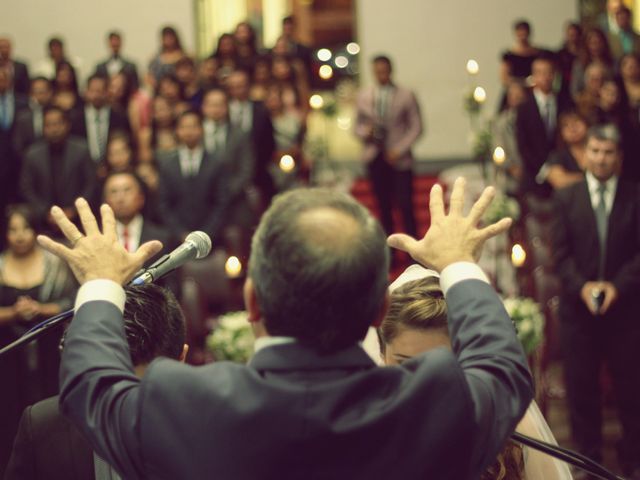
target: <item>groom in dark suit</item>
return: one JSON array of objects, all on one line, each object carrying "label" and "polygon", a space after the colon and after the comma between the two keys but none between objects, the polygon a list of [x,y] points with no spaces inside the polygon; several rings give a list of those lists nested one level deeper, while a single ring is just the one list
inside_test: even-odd
[{"label": "groom in dark suit", "polygon": [[110,56],[102,62],[97,64],[95,73],[101,77],[110,78],[120,73],[124,74],[127,78],[131,91],[137,90],[139,83],[137,68],[135,63],[123,57],[121,52],[122,48],[122,36],[120,32],[112,31],[107,35],[110,53]]},{"label": "groom in dark suit", "polygon": [[460,178],[453,187],[450,213],[445,215],[442,188],[434,186],[430,204],[432,227],[422,240],[394,234],[388,244],[409,252],[416,260],[441,272],[441,284],[447,300],[453,349],[436,349],[395,368],[378,368],[359,344],[371,324],[377,324],[386,313],[389,255],[383,231],[367,210],[348,195],[320,189],[295,190],[279,196],[264,215],[256,232],[244,291],[248,317],[257,338],[254,357],[247,366],[221,362],[197,369],[167,360],[153,361],[142,378],[135,377],[122,327],[123,285],[161,245],[157,241],[144,244],[134,253],[128,253],[116,242],[114,213],[106,206],[101,207],[103,234],[84,199],[75,202],[83,221],[85,236],[55,207],[51,212],[74,247],[70,249],[43,236],[39,243],[70,263],[82,286],[76,301],[76,315],[68,331],[61,371],[61,409],[90,437],[94,448],[126,478],[348,478],[352,479],[399,478],[476,479],[494,459],[532,399],[532,387],[526,359],[503,304],[474,260],[486,239],[505,231],[512,222],[506,219],[480,230],[476,227],[494,193],[488,187],[467,216],[463,216],[464,181]]},{"label": "groom in dark suit", "polygon": [[585,180],[557,192],[554,235],[556,267],[564,288],[561,299],[561,339],[565,356],[565,371],[573,435],[580,452],[600,462],[602,445],[602,419],[599,374],[603,362],[607,361],[614,383],[623,435],[619,450],[620,463],[627,474],[640,479],[640,371],[637,367],[637,349],[640,344],[640,324],[637,320],[640,303],[640,195],[639,186],[619,176],[622,159],[619,133],[613,125],[594,127],[589,131],[586,150],[586,176]]},{"label": "groom in dark suit", "polygon": [[[57,396],[46,399],[26,408],[21,419],[4,480],[90,480],[96,477],[101,468],[110,468],[103,461],[95,459],[91,446],[74,425],[60,413]],[[161,356],[183,361],[187,351],[185,343],[185,319],[177,301],[168,291],[153,285],[128,288],[123,318],[127,341],[131,354],[131,360],[137,374],[142,375],[147,365],[155,358]]]}]

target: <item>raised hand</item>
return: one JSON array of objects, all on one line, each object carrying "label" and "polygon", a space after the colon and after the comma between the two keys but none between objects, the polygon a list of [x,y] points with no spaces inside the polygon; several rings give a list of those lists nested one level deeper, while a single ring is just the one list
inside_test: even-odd
[{"label": "raised hand", "polygon": [[513,220],[505,218],[496,223],[479,229],[478,224],[484,212],[491,202],[495,194],[494,187],[487,187],[472,207],[467,217],[463,215],[465,182],[464,178],[458,178],[455,182],[452,193],[449,214],[445,214],[442,188],[437,184],[431,189],[429,206],[431,217],[431,226],[423,239],[417,240],[405,234],[393,234],[388,239],[388,245],[392,247],[409,253],[416,261],[425,266],[440,271],[450,264],[461,261],[473,262],[478,261],[484,241],[509,229]]},{"label": "raised hand", "polygon": [[54,206],[51,210],[51,215],[62,232],[71,243],[72,247],[70,248],[43,235],[38,235],[38,242],[42,247],[66,261],[80,284],[95,279],[107,279],[112,280],[122,285],[129,280],[142,267],[143,263],[161,250],[162,244],[156,240],[141,245],[135,253],[129,253],[118,243],[116,231],[116,223],[113,212],[109,206],[101,205],[102,233],[86,200],[79,198],[75,203],[85,235],[80,231],[65,215],[60,207]]}]

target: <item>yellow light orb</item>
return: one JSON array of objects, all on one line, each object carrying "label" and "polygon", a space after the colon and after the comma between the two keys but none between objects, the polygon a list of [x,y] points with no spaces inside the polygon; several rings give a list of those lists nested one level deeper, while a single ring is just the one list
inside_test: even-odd
[{"label": "yellow light orb", "polygon": [[333,77],[333,68],[329,65],[322,65],[319,70],[319,75],[323,80],[327,80]]},{"label": "yellow light orb", "polygon": [[332,56],[332,52],[328,49],[327,48],[323,48],[317,51],[317,58],[321,61],[325,62],[330,60]]},{"label": "yellow light orb", "polygon": [[310,107],[314,109],[318,109],[322,108],[324,104],[324,100],[322,96],[318,94],[315,94],[310,97],[309,102]]},{"label": "yellow light orb", "polygon": [[354,42],[350,42],[347,46],[346,49],[349,54],[354,55],[358,54],[360,51],[360,47],[358,44]]},{"label": "yellow light orb", "polygon": [[339,129],[344,130],[349,130],[351,127],[352,123],[351,118],[347,117],[338,117],[337,120],[337,125]]},{"label": "yellow light orb", "polygon": [[279,167],[282,171],[287,172],[287,173],[292,171],[295,167],[295,162],[292,156],[287,154],[286,154],[281,157],[281,158],[279,162]]},{"label": "yellow light orb", "polygon": [[227,260],[225,264],[225,272],[228,278],[235,278],[239,277],[242,271],[242,265],[239,259],[235,256],[230,256]]},{"label": "yellow light orb", "polygon": [[526,260],[526,253],[523,247],[519,244],[514,244],[512,248],[511,256],[512,264],[518,268],[523,266]]},{"label": "yellow light orb", "polygon": [[467,71],[470,75],[474,75],[478,74],[479,70],[479,65],[477,61],[473,59],[469,59],[466,65],[466,69]]},{"label": "yellow light orb", "polygon": [[494,151],[493,154],[493,160],[496,165],[501,165],[505,162],[506,158],[506,155],[504,150],[501,146],[497,146]]},{"label": "yellow light orb", "polygon": [[478,103],[483,103],[486,99],[486,92],[484,88],[479,86],[475,88],[473,95],[474,100]]}]

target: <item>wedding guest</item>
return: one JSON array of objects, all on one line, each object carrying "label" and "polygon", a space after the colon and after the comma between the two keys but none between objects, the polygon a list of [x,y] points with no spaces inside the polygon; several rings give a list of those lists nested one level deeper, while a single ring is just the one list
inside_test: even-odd
[{"label": "wedding guest", "polygon": [[252,72],[259,57],[257,42],[257,36],[255,30],[251,24],[247,21],[238,23],[233,35],[235,41],[237,56],[237,65],[238,67]]},{"label": "wedding guest", "polygon": [[17,94],[24,95],[29,94],[30,88],[30,80],[28,66],[24,63],[14,59],[12,55],[12,44],[10,39],[4,36],[0,36],[0,69],[4,69],[8,71],[14,90]]},{"label": "wedding guest", "polygon": [[152,88],[155,88],[157,83],[163,75],[175,73],[175,63],[185,55],[178,33],[172,26],[164,26],[160,32],[161,44],[159,53],[153,58],[148,67],[149,73],[147,79]]},{"label": "wedding guest", "polygon": [[640,478],[640,412],[637,407],[640,403],[640,375],[634,365],[640,334],[640,325],[635,319],[640,303],[640,192],[638,185],[619,175],[622,159],[620,135],[612,124],[591,127],[587,135],[585,179],[566,188],[556,191],[553,229],[553,261],[562,286],[560,301],[560,338],[564,353],[565,379],[573,439],[580,453],[598,462],[602,461],[602,391],[599,374],[605,360],[609,368],[617,400],[617,411],[622,427],[622,437],[618,444],[618,459],[624,474],[632,478]]},{"label": "wedding guest", "polygon": [[561,90],[568,93],[570,90],[572,70],[574,63],[583,48],[583,31],[582,27],[579,23],[569,22],[565,28],[565,39],[561,48],[556,54],[559,71],[562,77],[562,83]]},{"label": "wedding guest", "polygon": [[182,88],[184,101],[189,104],[189,108],[199,110],[201,106],[203,94],[204,92],[198,81],[195,61],[190,57],[183,57],[177,62],[175,67],[176,71],[176,77]]},{"label": "wedding guest", "polygon": [[271,62],[269,56],[264,56],[257,59],[255,63],[251,80],[250,94],[250,99],[253,101],[265,101],[267,96],[267,91],[271,82]]},{"label": "wedding guest", "polygon": [[625,54],[636,54],[640,53],[640,36],[633,30],[632,14],[631,10],[622,4],[617,10],[615,14],[615,19],[618,26],[618,32],[608,32],[608,39],[612,54],[617,61]]},{"label": "wedding guest", "polygon": [[155,96],[164,98],[166,100],[176,116],[189,108],[189,104],[185,99],[183,86],[180,82],[175,74],[164,74],[158,81]]},{"label": "wedding guest", "polygon": [[57,69],[59,64],[65,62],[70,64],[75,73],[80,66],[81,62],[78,58],[71,58],[66,55],[64,43],[60,37],[51,37],[47,43],[47,58],[43,59],[36,63],[33,71],[33,75],[38,76],[43,76],[51,80],[53,80],[56,76]]},{"label": "wedding guest", "polygon": [[561,147],[552,151],[546,163],[546,179],[555,190],[563,188],[583,180],[586,166],[586,136],[589,124],[585,117],[576,111],[568,111],[561,114],[559,118],[559,127],[561,139]]},{"label": "wedding guest", "polygon": [[[36,237],[40,224],[34,211],[27,205],[15,205],[6,210],[6,231],[7,249],[0,253],[0,345],[6,346],[42,320],[71,308],[76,286],[75,282],[65,263],[36,244]],[[3,357],[0,363],[0,376],[5,387],[0,398],[0,471],[4,469],[11,447],[11,438],[15,433],[20,411],[28,404],[58,392],[58,370],[60,359],[57,348],[63,327],[58,325],[35,341],[35,350],[18,349]],[[30,361],[28,357],[35,354],[35,359]]]},{"label": "wedding guest", "polygon": [[511,81],[515,79],[524,80],[531,75],[533,62],[540,53],[540,49],[532,45],[531,40],[531,26],[527,20],[519,20],[514,23],[513,28],[514,37],[515,41],[511,48],[506,51],[502,54],[501,73],[501,82],[505,90],[500,106],[500,110],[504,109],[506,105],[506,90]]},{"label": "wedding guest", "polygon": [[313,53],[311,48],[298,39],[298,35],[299,33],[296,28],[296,21],[295,16],[291,15],[283,18],[282,23],[282,31],[281,38],[285,46],[285,51],[279,54],[283,54],[291,56],[299,60],[304,67],[304,74],[307,79],[311,78],[311,73],[312,57]]},{"label": "wedding guest", "polygon": [[170,151],[176,148],[177,142],[175,131],[176,116],[167,100],[163,97],[157,97],[153,99],[152,110],[152,120],[150,125],[141,129],[138,139],[138,157],[141,163],[151,162],[157,154]]},{"label": "wedding guest", "polygon": [[198,80],[203,92],[213,88],[217,88],[222,85],[223,79],[219,75],[218,62],[214,57],[209,57],[204,59],[200,62],[198,74]]},{"label": "wedding guest", "polygon": [[613,56],[610,49],[606,35],[602,30],[594,27],[588,30],[585,34],[585,39],[583,48],[578,57],[574,62],[571,75],[570,93],[574,98],[584,87],[584,77],[587,67],[592,63],[597,62],[603,64],[609,71],[613,71],[615,66]]},{"label": "wedding guest", "polygon": [[128,121],[131,132],[133,138],[137,138],[141,129],[149,125],[151,120],[151,106],[152,100],[148,93],[143,89],[139,88],[135,89],[127,76],[122,73],[119,73],[109,78],[108,91],[109,104],[111,108],[126,116]]},{"label": "wedding guest", "polygon": [[52,227],[49,209],[55,204],[60,206],[71,220],[76,218],[76,211],[73,207],[74,200],[80,196],[90,199],[94,198],[96,182],[95,165],[91,158],[87,144],[84,140],[69,135],[71,129],[67,113],[58,107],[51,106],[44,109],[43,132],[43,139],[33,144],[25,154],[20,181],[20,190],[23,197],[31,206],[39,219],[47,219]]},{"label": "wedding guest", "polygon": [[293,112],[302,112],[305,117],[309,109],[309,102],[310,94],[308,85],[305,79],[297,73],[289,59],[282,56],[277,56],[272,59],[271,66],[271,71],[272,83],[280,87],[282,94],[284,108]]},{"label": "wedding guest", "polygon": [[122,74],[126,76],[130,88],[133,92],[138,88],[139,84],[137,68],[134,62],[122,56],[122,34],[117,31],[110,31],[107,36],[108,44],[110,52],[109,57],[105,60],[97,64],[95,73],[101,76],[109,78],[113,77],[118,74]]},{"label": "wedding guest", "polygon": [[600,103],[600,93],[605,81],[611,79],[611,74],[604,65],[598,62],[592,62],[586,69],[584,75],[584,89],[575,96],[575,105],[580,114],[587,119],[590,124],[596,124],[598,114],[597,109]]},{"label": "wedding guest", "polygon": [[235,40],[233,35],[229,33],[224,33],[217,39],[217,43],[212,57],[216,59],[218,68],[218,76],[225,77],[231,74],[238,66],[238,58]]},{"label": "wedding guest", "polygon": [[80,97],[78,84],[75,70],[69,62],[65,61],[60,61],[56,66],[53,82],[53,95],[52,104],[57,106],[68,112],[76,112],[82,109],[82,101]]},{"label": "wedding guest", "polygon": [[[385,365],[401,365],[409,369],[413,359],[425,353],[439,349],[452,350],[447,318],[447,303],[439,284],[439,279],[436,272],[425,269],[418,265],[411,265],[390,287],[390,304],[389,309],[378,330],[380,353]],[[512,440],[508,440],[494,463],[480,476],[480,480],[493,480],[499,478],[507,480],[572,480],[568,467],[564,463],[536,450],[524,447]],[[532,403],[517,427],[516,431],[536,439],[557,444],[547,424],[536,405]]]},{"label": "wedding guest", "polygon": [[635,54],[628,54],[623,56],[620,62],[620,75],[629,107],[636,117],[640,109],[640,58]]},{"label": "wedding guest", "polygon": [[13,139],[16,153],[23,155],[28,147],[41,138],[43,133],[43,113],[45,108],[50,105],[53,97],[53,89],[50,81],[44,77],[35,77],[31,82],[31,89],[28,107],[16,113],[16,119],[13,134]]}]

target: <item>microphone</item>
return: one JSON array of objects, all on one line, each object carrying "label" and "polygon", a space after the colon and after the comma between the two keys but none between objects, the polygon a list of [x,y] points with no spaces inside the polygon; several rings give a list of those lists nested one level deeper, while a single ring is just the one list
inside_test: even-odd
[{"label": "microphone", "polygon": [[211,250],[212,246],[211,238],[205,233],[201,231],[195,231],[190,233],[182,244],[170,253],[163,256],[137,276],[129,283],[132,285],[141,285],[151,283],[164,276],[170,272],[178,268],[191,259],[199,259],[208,255]]}]

